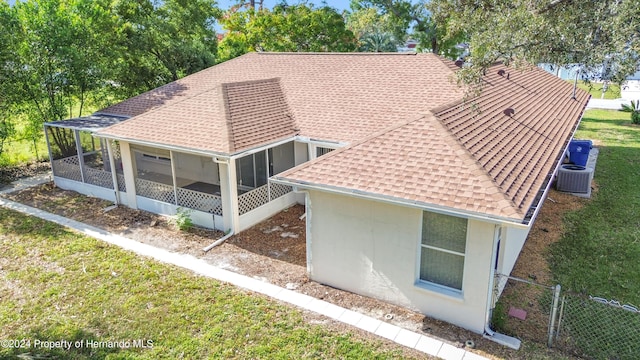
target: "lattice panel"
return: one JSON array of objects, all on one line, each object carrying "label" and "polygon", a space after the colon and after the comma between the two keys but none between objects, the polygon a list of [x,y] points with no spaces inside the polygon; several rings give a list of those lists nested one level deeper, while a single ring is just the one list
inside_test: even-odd
[{"label": "lattice panel", "polygon": [[155,182],[150,181],[138,178],[136,181],[136,193],[137,195],[164,202],[172,204],[175,204],[175,199],[173,186]]},{"label": "lattice panel", "polygon": [[241,215],[267,203],[268,203],[268,193],[267,184],[260,187],[238,196],[239,215]]},{"label": "lattice panel", "polygon": [[52,165],[54,175],[64,178],[80,182],[82,182],[82,176],[80,170],[79,162],[77,156],[73,156],[71,157],[65,158],[57,160],[53,160]]},{"label": "lattice panel", "polygon": [[118,186],[118,190],[122,192],[126,192],[126,187],[125,178],[123,174],[116,174],[117,176]]},{"label": "lattice panel", "polygon": [[92,168],[86,167],[84,169],[86,183],[106,188],[113,189],[113,180],[111,172]]},{"label": "lattice panel", "polygon": [[181,206],[214,214],[222,216],[222,202],[220,197],[215,195],[182,188],[177,188],[178,200],[178,206]]},{"label": "lattice panel", "polygon": [[291,186],[274,183],[270,183],[270,199],[273,200],[293,191],[293,189]]}]

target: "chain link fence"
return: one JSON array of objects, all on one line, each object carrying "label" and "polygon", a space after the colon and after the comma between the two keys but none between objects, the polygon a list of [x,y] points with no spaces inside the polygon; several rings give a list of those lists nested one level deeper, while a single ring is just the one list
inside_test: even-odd
[{"label": "chain link fence", "polygon": [[640,312],[637,307],[599,297],[586,296],[565,292],[561,299],[554,339],[553,346],[567,353],[587,359],[602,359],[633,360],[640,359]]},{"label": "chain link fence", "polygon": [[549,346],[567,354],[586,359],[629,360],[640,360],[640,309],[635,306],[599,297],[588,296],[562,291],[559,285],[551,286],[537,283],[531,280],[499,275],[496,279],[494,299],[498,299],[493,312],[493,327],[496,331],[525,340]]}]

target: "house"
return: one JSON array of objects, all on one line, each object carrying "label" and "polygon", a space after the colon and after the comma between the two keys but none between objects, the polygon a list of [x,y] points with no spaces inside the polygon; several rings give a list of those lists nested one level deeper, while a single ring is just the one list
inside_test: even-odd
[{"label": "house", "polygon": [[181,207],[191,209],[194,223],[237,233],[295,203],[306,203],[308,276],[315,281],[410,308],[479,333],[491,332],[487,325],[500,284],[493,282],[496,274],[510,274],[590,96],[579,89],[574,98],[573,85],[537,68],[521,71],[497,64],[487,70],[481,95],[469,96],[451,80],[458,66],[432,54],[377,54],[249,53],[109,107],[87,117],[46,124],[56,185],[107,199],[132,207],[172,215]]},{"label": "house", "polygon": [[640,70],[632,75],[626,78],[626,79],[621,85],[621,98],[625,100],[640,100]]}]

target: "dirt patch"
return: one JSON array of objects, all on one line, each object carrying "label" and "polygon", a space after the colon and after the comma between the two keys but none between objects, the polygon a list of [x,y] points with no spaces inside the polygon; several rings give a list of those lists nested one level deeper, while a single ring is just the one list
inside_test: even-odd
[{"label": "dirt patch", "polygon": [[[194,228],[187,232],[178,230],[171,218],[122,206],[111,209],[111,202],[84,196],[72,191],[63,190],[50,183],[35,187],[5,195],[9,199],[83,222],[138,241],[178,252],[187,253],[203,259],[216,266],[300,292],[399,326],[407,329],[439,338],[456,346],[463,347],[466,340],[473,340],[477,346],[475,352],[490,358],[529,358],[531,354],[513,351],[486,339],[479,335],[452,325],[394,305],[327,286],[309,280],[306,271],[306,233],[303,206],[297,205],[283,211],[271,218],[229,239],[223,244],[206,253],[201,249],[223,236],[222,232],[198,228]],[[573,208],[573,199],[564,194],[553,192],[550,196],[558,206],[545,204],[514,272],[515,276],[526,277],[533,275],[541,281],[550,278],[544,257],[539,256],[551,241],[548,235],[561,231],[561,212]],[[370,334],[307,311],[305,317],[312,322],[322,323],[336,330],[355,332],[367,338],[375,338]],[[406,354],[416,356],[413,352],[404,349]]]}]

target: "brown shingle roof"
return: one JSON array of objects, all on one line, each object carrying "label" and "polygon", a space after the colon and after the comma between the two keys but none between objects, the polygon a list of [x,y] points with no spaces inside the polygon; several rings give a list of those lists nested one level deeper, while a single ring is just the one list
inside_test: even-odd
[{"label": "brown shingle roof", "polygon": [[[251,53],[207,69],[100,111],[104,113],[132,116],[127,122],[103,131],[104,136],[176,146],[220,153],[233,153],[236,146],[228,144],[230,131],[223,122],[225,115],[222,84],[240,83],[257,80],[279,78],[283,98],[301,136],[317,139],[352,142],[403,121],[420,111],[443,105],[460,98],[462,91],[449,79],[453,73],[448,64],[432,54],[375,54]],[[195,127],[201,128],[208,141],[193,133]],[[252,101],[238,103],[237,111],[242,112],[241,106],[253,106]],[[188,106],[193,102],[195,107]]]},{"label": "brown shingle roof", "polygon": [[436,119],[432,114],[428,114],[378,134],[371,138],[349,147],[331,153],[314,161],[280,174],[276,178],[285,179],[303,184],[319,184],[327,188],[345,189],[407,200],[411,202],[434,204],[443,207],[499,216],[516,217],[518,216],[506,198],[488,175],[456,140]]},{"label": "brown shingle roof", "polygon": [[488,70],[482,95],[465,101],[463,92],[451,80],[457,66],[430,54],[284,54],[252,53],[210,68],[103,110],[102,112],[134,117],[101,132],[104,136],[218,153],[231,154],[297,134],[311,138],[347,142],[353,145],[279,175],[287,181],[355,192],[364,192],[394,199],[522,221],[559,160],[563,150],[578,122],[589,98],[588,93],[578,90],[576,98],[572,98],[572,85],[538,69],[522,72],[497,65]]},{"label": "brown shingle roof", "polygon": [[237,83],[223,84],[223,92],[226,105],[228,126],[231,132],[231,151],[237,151],[257,146],[296,135],[296,124],[288,107],[278,79],[269,79]]},{"label": "brown shingle roof", "polygon": [[338,188],[343,191],[364,192],[436,206],[496,216],[518,222],[524,221],[540,190],[546,183],[579,121],[590,95],[580,90],[572,99],[573,85],[538,69],[521,72],[498,65],[489,69],[481,95],[465,102],[461,100],[434,110],[435,114],[431,113],[386,132],[378,134],[366,141],[333,153],[278,176],[293,183],[317,185],[329,189]]}]

